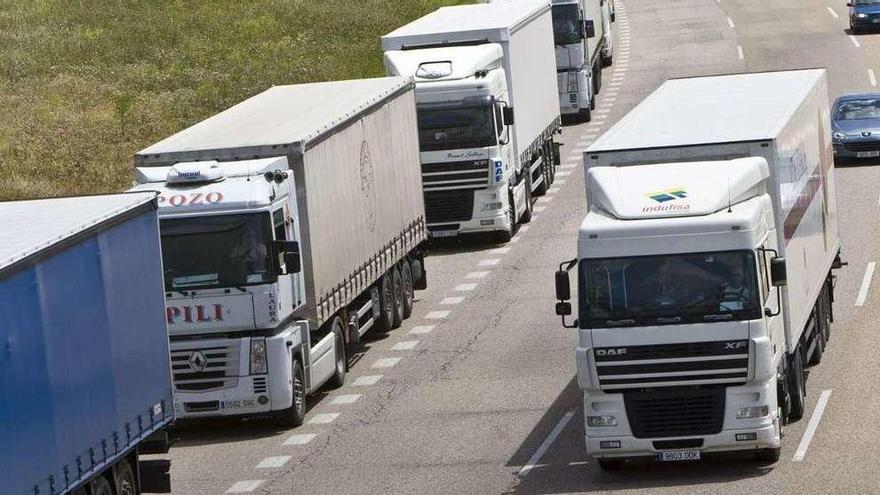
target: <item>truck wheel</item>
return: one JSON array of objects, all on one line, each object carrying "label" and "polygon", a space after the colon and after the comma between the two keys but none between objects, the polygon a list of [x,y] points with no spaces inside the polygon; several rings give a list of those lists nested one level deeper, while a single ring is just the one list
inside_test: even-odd
[{"label": "truck wheel", "polygon": [[306,392],[303,367],[298,359],[294,356],[292,364],[292,402],[291,407],[285,410],[281,411],[281,422],[284,426],[291,427],[297,427],[303,424],[306,412]]},{"label": "truck wheel", "polygon": [[823,327],[822,329],[821,320],[822,316],[820,311],[817,311],[816,318],[816,326],[814,331],[815,335],[814,338],[816,342],[813,352],[808,362],[808,366],[815,366],[821,363],[826,343],[825,340],[825,333]]},{"label": "truck wheel", "polygon": [[601,56],[601,63],[603,67],[608,67],[612,65],[613,63],[613,54],[607,57],[603,56]]},{"label": "truck wheel", "polygon": [[397,328],[401,326],[404,318],[404,291],[402,277],[399,266],[396,266],[391,269],[392,277],[392,288],[393,294],[392,298],[393,304],[392,310],[393,324],[393,328]]},{"label": "truck wheel", "polygon": [[533,207],[532,202],[531,183],[531,179],[532,178],[528,177],[525,187],[525,210],[520,218],[519,222],[522,224],[528,223],[532,220]]},{"label": "truck wheel", "polygon": [[805,385],[803,360],[800,349],[797,349],[791,357],[789,369],[786,378],[789,382],[788,387],[789,400],[790,408],[788,412],[787,423],[790,424],[798,421],[803,417],[805,410]]},{"label": "truck wheel", "polygon": [[[517,230],[516,215],[513,195],[512,191],[509,191],[509,198],[508,219],[511,226],[506,230],[497,232],[497,241],[502,244],[510,242]],[[527,187],[531,187],[531,182],[527,182]]]},{"label": "truck wheel", "polygon": [[600,469],[604,471],[617,471],[622,469],[624,460],[620,459],[611,459],[599,458],[598,462]]},{"label": "truck wheel", "polygon": [[127,459],[122,459],[115,465],[115,477],[116,495],[138,495],[137,483],[133,468]]},{"label": "truck wheel", "polygon": [[[542,163],[540,173],[543,180],[541,184],[534,190],[534,196],[540,196],[544,195],[549,187],[549,180],[547,170],[547,165],[546,160]],[[530,182],[527,184],[531,190],[532,181],[531,170],[529,173],[529,178]]]},{"label": "truck wheel", "polygon": [[108,480],[103,474],[90,482],[90,491],[91,495],[113,495],[113,489],[110,482]]},{"label": "truck wheel", "polygon": [[576,120],[581,123],[589,122],[592,120],[591,111],[594,106],[594,100],[591,99],[590,106],[587,108],[580,110],[577,115]]},{"label": "truck wheel", "polygon": [[344,339],[343,338],[343,328],[341,318],[337,316],[333,321],[331,327],[335,337],[335,368],[334,373],[328,383],[331,388],[338,388],[344,386],[347,367],[347,359]]},{"label": "truck wheel", "polygon": [[414,285],[412,269],[411,265],[408,259],[404,259],[401,263],[401,273],[403,281],[403,288],[404,292],[403,303],[403,315],[404,319],[408,319],[411,316],[414,304]]},{"label": "truck wheel", "polygon": [[383,333],[390,331],[393,327],[393,292],[391,271],[382,276],[379,282],[379,315],[378,319],[374,325],[375,331]]},{"label": "truck wheel", "polygon": [[755,452],[755,458],[758,462],[765,463],[775,463],[779,460],[781,453],[781,446],[776,448],[761,449]]}]

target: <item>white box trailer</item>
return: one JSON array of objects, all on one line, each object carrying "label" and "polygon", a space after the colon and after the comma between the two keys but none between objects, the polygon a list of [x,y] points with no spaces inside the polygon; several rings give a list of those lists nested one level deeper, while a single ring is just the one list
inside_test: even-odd
[{"label": "white box trailer", "polygon": [[578,318],[572,326],[579,327],[578,382],[583,394],[587,451],[605,468],[614,468],[627,457],[652,456],[660,460],[698,460],[703,452],[750,450],[763,460],[776,461],[780,455],[781,423],[798,421],[804,414],[806,367],[820,362],[831,330],[834,270],[841,266],[827,79],[824,69],[688,78],[667,81],[594,143],[584,154],[588,213],[580,227],[577,259],[564,263],[557,274],[558,315],[570,315],[567,271],[578,265]]},{"label": "white box trailer", "polygon": [[[246,414],[283,410],[294,425],[302,420],[303,404],[290,376],[301,366],[306,390],[313,391],[329,379],[341,384],[346,369],[344,344],[357,341],[370,327],[389,331],[410,314],[414,290],[425,286],[422,244],[427,235],[418,161],[418,144],[413,85],[411,78],[380,78],[274,87],[143,150],[135,156],[137,190],[159,190],[165,266],[169,330],[174,337],[171,359],[182,368],[175,374],[176,404],[182,417]],[[219,378],[210,376],[212,355],[226,367],[227,374]],[[237,356],[251,354],[251,372],[239,368]]]}]

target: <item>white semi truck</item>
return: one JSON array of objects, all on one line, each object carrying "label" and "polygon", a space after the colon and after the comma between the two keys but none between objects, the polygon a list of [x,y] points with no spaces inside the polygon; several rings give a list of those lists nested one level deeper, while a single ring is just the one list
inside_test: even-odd
[{"label": "white semi truck", "polygon": [[576,259],[562,264],[556,276],[559,315],[570,315],[568,270],[577,267],[577,377],[583,396],[587,452],[606,469],[616,468],[628,457],[652,456],[662,461],[699,459],[704,452],[751,451],[764,461],[775,461],[779,456],[782,425],[799,420],[804,413],[806,367],[819,363],[831,331],[834,270],[841,264],[826,73],[819,69],[668,80],[585,151],[588,213],[580,227]]},{"label": "white semi truck", "polygon": [[427,236],[421,188],[413,82],[410,78],[383,78],[274,87],[139,152],[135,158],[137,190],[158,190],[168,323],[177,418],[277,413],[283,423],[295,426],[303,422],[307,395],[326,383],[342,385],[347,370],[346,343],[357,342],[370,327],[384,332],[399,325],[412,311],[413,290],[426,286],[421,245]]},{"label": "white semi truck", "polygon": [[553,137],[560,130],[561,120],[556,90],[552,22],[549,2],[522,2],[510,4],[491,3],[441,8],[382,37],[387,74],[415,77],[423,185],[429,235],[433,237],[453,236],[464,233],[496,232],[504,242],[513,236],[519,223],[530,221],[533,195],[542,195],[553,181],[559,153]]}]

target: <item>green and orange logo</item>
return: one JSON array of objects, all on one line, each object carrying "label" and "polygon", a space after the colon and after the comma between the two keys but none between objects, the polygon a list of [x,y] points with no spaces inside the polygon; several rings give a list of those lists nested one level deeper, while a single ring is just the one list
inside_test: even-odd
[{"label": "green and orange logo", "polygon": [[655,192],[647,193],[646,196],[651,199],[659,203],[663,203],[674,200],[687,198],[687,192],[685,188],[671,188],[664,190]]}]

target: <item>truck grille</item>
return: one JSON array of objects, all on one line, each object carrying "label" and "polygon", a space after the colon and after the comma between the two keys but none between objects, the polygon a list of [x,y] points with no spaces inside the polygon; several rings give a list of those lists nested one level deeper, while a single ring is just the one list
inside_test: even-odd
[{"label": "truck grille", "polygon": [[647,391],[624,392],[624,402],[627,416],[633,435],[637,438],[659,438],[718,434],[723,428],[726,392],[724,387],[717,386],[708,388],[688,388],[658,389]]},{"label": "truck grille", "polygon": [[467,189],[462,190],[454,190],[426,192],[424,194],[426,214],[426,222],[430,224],[467,221],[472,218],[474,201],[474,194],[473,190]]},{"label": "truck grille", "polygon": [[447,162],[422,164],[422,179],[424,191],[437,191],[466,189],[470,190],[486,188],[489,184],[489,160],[471,160],[459,162]]},{"label": "truck grille", "polygon": [[748,340],[729,341],[595,348],[594,352],[601,389],[637,389],[655,387],[670,387],[688,385],[724,384],[729,385],[745,383],[748,376]]},{"label": "truck grille", "polygon": [[204,343],[188,343],[181,345],[172,344],[171,359],[173,379],[176,390],[189,392],[214,390],[233,387],[237,385],[239,366],[239,341],[228,343],[219,343],[215,345],[211,345]]},{"label": "truck grille", "polygon": [[849,142],[844,144],[845,149],[852,152],[869,151],[880,151],[880,140],[875,141]]}]

